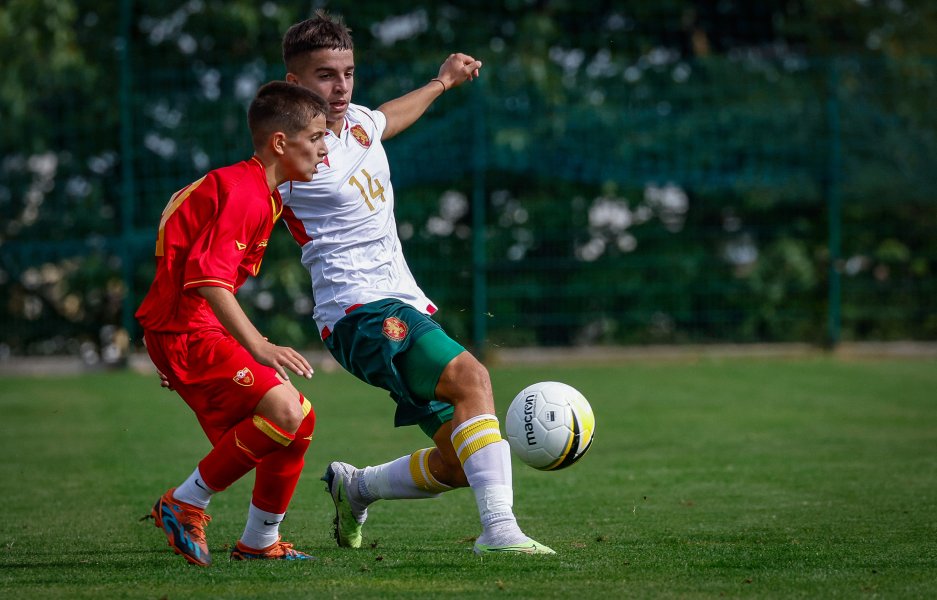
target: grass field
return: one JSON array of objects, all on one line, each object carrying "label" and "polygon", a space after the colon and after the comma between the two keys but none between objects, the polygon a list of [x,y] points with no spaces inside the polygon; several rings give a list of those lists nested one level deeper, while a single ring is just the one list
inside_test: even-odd
[{"label": "grass field", "polygon": [[283,530],[286,539],[319,558],[313,563],[237,563],[223,559],[243,528],[252,476],[213,499],[208,537],[217,563],[208,569],[193,568],[172,553],[151,521],[140,521],[160,494],[186,477],[209,447],[188,410],[176,395],[160,389],[154,378],[128,373],[0,380],[0,507],[0,598],[324,598],[549,598],[840,597],[937,598],[937,361],[859,361],[815,358],[793,360],[722,360],[639,362],[589,367],[510,367],[491,371],[501,416],[513,394],[532,381],[555,379],[577,386],[591,400],[597,417],[596,440],[585,460],[564,472],[540,473],[515,462],[515,510],[526,532],[557,550],[556,557],[475,557],[469,550],[479,527],[471,492],[461,489],[436,500],[382,502],[372,507],[362,550],[338,549],[331,538],[331,503],[318,478],[327,463],[336,458],[359,464],[385,462],[428,444],[416,428],[391,429],[391,400],[343,373],[320,373],[300,385],[317,407],[318,426],[305,471]]}]

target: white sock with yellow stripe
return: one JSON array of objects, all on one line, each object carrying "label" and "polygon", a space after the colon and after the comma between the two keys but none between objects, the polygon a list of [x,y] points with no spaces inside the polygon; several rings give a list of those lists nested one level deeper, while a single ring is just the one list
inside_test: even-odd
[{"label": "white sock with yellow stripe", "polygon": [[488,413],[471,418],[455,427],[450,438],[462,464],[466,476],[475,496],[483,531],[477,542],[489,545],[506,545],[526,542],[527,538],[517,525],[513,510],[512,476],[509,445],[501,436],[497,417]]},{"label": "white sock with yellow stripe", "polygon": [[430,454],[436,448],[430,447],[416,451],[409,456],[409,470],[410,476],[415,486],[434,497],[453,488],[437,480],[430,469],[429,462]]},{"label": "white sock with yellow stripe", "polygon": [[438,481],[430,471],[428,462],[430,453],[434,448],[426,448],[381,465],[364,467],[359,478],[358,494],[367,505],[378,499],[409,499],[432,498],[453,488]]}]

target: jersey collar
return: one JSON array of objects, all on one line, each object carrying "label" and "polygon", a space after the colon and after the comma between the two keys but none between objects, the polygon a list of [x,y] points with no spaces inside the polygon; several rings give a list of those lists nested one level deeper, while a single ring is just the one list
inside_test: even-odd
[{"label": "jersey collar", "polygon": [[327,129],[326,133],[326,137],[331,136],[336,137],[338,140],[343,141],[347,138],[347,135],[350,128],[350,124],[347,116],[343,118],[343,126],[339,135],[336,135],[331,129]]},{"label": "jersey collar", "polygon": [[[277,188],[274,188],[273,192],[270,194],[269,199],[271,203],[273,222],[275,222],[280,218],[283,208],[282,198]],[[253,155],[249,163],[255,166],[258,170],[258,176],[262,179],[264,187],[268,186],[266,175],[266,170],[263,164],[257,156]]]}]

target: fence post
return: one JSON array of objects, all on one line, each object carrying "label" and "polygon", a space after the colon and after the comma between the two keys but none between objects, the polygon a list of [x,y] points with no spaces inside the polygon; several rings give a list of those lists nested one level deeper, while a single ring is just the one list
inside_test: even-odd
[{"label": "fence post", "polygon": [[486,112],[486,95],[483,83],[485,78],[479,78],[472,87],[472,97],[477,109],[473,111],[474,120],[473,136],[472,221],[472,284],[473,294],[472,343],[477,357],[483,361],[486,351],[488,303],[487,297],[486,246],[486,171],[487,167]]},{"label": "fence post", "polygon": [[133,161],[133,134],[132,121],[133,115],[132,64],[132,55],[131,51],[133,0],[122,0],[120,11],[119,72],[120,140],[121,168],[121,232],[119,237],[121,246],[119,253],[121,261],[124,292],[122,307],[122,325],[127,334],[131,336],[136,326],[134,318],[136,299],[135,301],[133,274],[134,242],[132,238],[135,218],[135,187]]},{"label": "fence post", "polygon": [[826,108],[828,132],[828,156],[826,180],[826,190],[828,213],[828,248],[829,256],[828,279],[827,343],[832,350],[839,344],[841,335],[841,264],[842,210],[840,192],[841,162],[841,131],[839,105],[839,76],[837,61],[832,58],[828,61],[827,76],[827,97]]}]

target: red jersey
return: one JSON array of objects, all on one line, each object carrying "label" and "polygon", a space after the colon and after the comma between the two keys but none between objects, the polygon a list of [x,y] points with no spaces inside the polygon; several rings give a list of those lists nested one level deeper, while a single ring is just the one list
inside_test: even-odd
[{"label": "red jersey", "polygon": [[195,289],[204,286],[224,287],[235,294],[248,277],[258,273],[271,231],[282,211],[282,200],[277,190],[269,191],[264,167],[257,158],[211,171],[203,177],[174,194],[162,213],[156,245],[156,275],[150,288],[135,316],[146,331],[161,332],[188,332],[207,327],[222,327],[205,299]]}]

